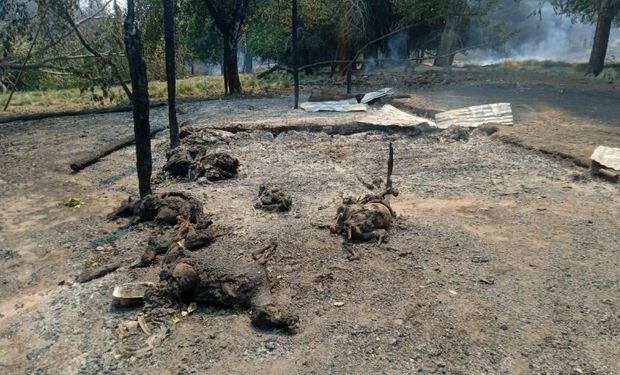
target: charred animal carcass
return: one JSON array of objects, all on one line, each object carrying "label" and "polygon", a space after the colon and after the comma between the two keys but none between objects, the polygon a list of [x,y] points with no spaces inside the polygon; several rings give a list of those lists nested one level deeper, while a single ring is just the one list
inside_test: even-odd
[{"label": "charred animal carcass", "polygon": [[169,192],[158,195],[154,194],[149,195],[138,201],[133,201],[129,199],[125,201],[113,212],[107,218],[114,219],[122,217],[128,217],[134,222],[146,222],[150,221],[159,223],[165,225],[175,225],[183,221],[188,221],[192,223],[199,223],[203,218],[203,208],[201,202],[190,195],[183,192]]},{"label": "charred animal carcass", "polygon": [[224,153],[209,153],[206,145],[195,145],[193,146],[182,146],[170,151],[166,155],[167,161],[164,167],[164,171],[173,176],[191,180],[195,180],[204,176],[207,180],[213,181],[233,178],[237,173],[239,165],[239,161],[228,154]]},{"label": "charred animal carcass", "polygon": [[275,186],[270,183],[266,183],[259,186],[259,193],[256,199],[255,198],[254,208],[269,211],[280,211],[282,212],[289,211],[292,204],[292,200],[291,197],[278,187]]},{"label": "charred animal carcass", "polygon": [[[349,197],[344,199],[342,205],[338,207],[336,216],[330,226],[331,233],[343,235],[347,240],[355,242],[363,242],[373,240],[383,241],[393,220],[394,214],[389,203],[385,198],[388,192],[377,195],[368,195],[359,199]],[[391,190],[388,194],[397,194]]]},{"label": "charred animal carcass", "polygon": [[217,255],[210,252],[189,252],[180,242],[166,254],[160,275],[162,283],[156,293],[157,297],[165,296],[169,299],[174,299],[185,303],[194,302],[202,303],[229,308],[237,306],[251,310],[252,323],[259,328],[280,328],[290,330],[294,329],[299,320],[297,316],[288,313],[273,302],[266,267],[258,261],[248,262],[233,256]]}]

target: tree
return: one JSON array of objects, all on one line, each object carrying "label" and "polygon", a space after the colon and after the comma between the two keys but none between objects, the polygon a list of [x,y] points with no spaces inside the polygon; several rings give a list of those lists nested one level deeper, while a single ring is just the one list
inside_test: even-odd
[{"label": "tree", "polygon": [[445,20],[445,24],[441,36],[441,40],[437,52],[437,56],[434,61],[433,66],[448,67],[452,66],[454,60],[454,56],[453,52],[456,51],[459,43],[459,31],[463,25],[464,15],[467,5],[467,0],[457,0],[453,5],[455,6],[454,10]]},{"label": "tree", "polygon": [[292,54],[294,74],[294,108],[297,109],[299,105],[299,86],[298,51],[297,44],[298,46],[298,30],[299,26],[298,9],[298,0],[293,0],[292,3]]},{"label": "tree", "polygon": [[578,18],[585,22],[596,23],[596,30],[587,70],[587,74],[591,74],[598,76],[603,70],[606,58],[610,34],[613,23],[620,21],[620,0],[551,0],[556,9],[561,13]]},{"label": "tree", "polygon": [[234,94],[241,93],[242,89],[238,69],[238,63],[237,59],[238,51],[238,45],[248,8],[249,0],[204,0],[206,6],[216,26],[220,32],[223,38],[224,50],[224,58],[223,62],[224,78],[227,93]]},{"label": "tree", "polygon": [[617,16],[620,9],[620,1],[606,0],[601,0],[598,9],[596,30],[592,49],[588,65],[587,73],[597,76],[601,73],[604,67],[611,29],[614,18]]},{"label": "tree", "polygon": [[129,100],[132,100],[132,94],[128,87],[127,87],[118,67],[112,58],[101,53],[92,46],[90,42],[86,40],[80,29],[73,18],[71,11],[73,8],[67,6],[60,9],[61,17],[64,18],[73,31],[84,48],[95,57],[101,60],[103,64],[108,65],[111,69],[114,76],[125,92]]},{"label": "tree", "polygon": [[179,129],[176,114],[176,63],[175,54],[174,17],[174,0],[163,0],[164,16],[164,30],[165,48],[166,70],[167,81],[168,103],[169,130],[170,134],[170,147],[175,148],[179,146],[180,142]]},{"label": "tree", "polygon": [[[78,88],[83,91],[91,91],[93,101],[103,102],[106,98],[112,101],[123,96],[111,90],[112,85],[120,84],[129,99],[131,94],[126,84],[128,75],[126,70],[122,37],[122,24],[119,8],[111,9],[112,0],[67,1],[51,0],[11,0],[0,5],[0,35],[5,43],[0,54],[0,80],[15,89]],[[4,27],[7,23],[1,19],[8,15],[8,27]],[[95,88],[100,88],[101,92],[96,92]],[[22,78],[17,82],[18,74]],[[41,30],[37,37],[36,30]],[[23,8],[20,4],[28,5]]]},{"label": "tree", "polygon": [[127,0],[127,14],[124,26],[126,52],[132,84],[133,94],[133,112],[134,130],[136,142],[136,162],[139,186],[140,198],[144,197],[152,192],[150,183],[152,171],[152,161],[150,137],[149,108],[147,69],[145,61],[141,36],[135,18],[135,5],[134,0]]}]

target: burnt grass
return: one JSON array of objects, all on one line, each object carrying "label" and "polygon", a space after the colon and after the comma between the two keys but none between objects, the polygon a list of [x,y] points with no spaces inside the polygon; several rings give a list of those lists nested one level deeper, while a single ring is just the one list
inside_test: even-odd
[{"label": "burnt grass", "polygon": [[[46,306],[25,314],[19,323],[3,328],[3,337],[19,331],[33,342],[25,351],[28,373],[64,371],[84,373],[279,373],[283,374],[366,373],[437,373],[460,374],[493,373],[617,373],[620,324],[618,317],[618,243],[617,186],[588,177],[586,170],[499,141],[476,130],[460,141],[450,138],[369,132],[347,135],[304,132],[239,131],[232,133],[217,132],[210,150],[229,154],[240,161],[237,178],[211,183],[168,181],[156,186],[156,192],[183,191],[199,199],[214,222],[225,233],[202,251],[208,257],[251,263],[254,252],[276,242],[265,264],[272,299],[300,316],[297,334],[253,328],[248,310],[200,304],[198,311],[170,325],[170,335],[145,356],[130,359],[118,356],[118,324],[135,317],[140,310],[116,310],[111,307],[111,289],[120,282],[159,280],[160,262],[143,269],[121,269],[100,279],[54,290],[47,295]],[[397,215],[385,243],[371,242],[351,245],[359,259],[350,261],[344,256],[341,236],[331,234],[328,227],[344,197],[372,194],[359,180],[385,179],[389,141],[394,143],[395,157],[393,183],[401,195],[389,199]],[[118,237],[107,235],[117,254],[109,259],[129,264],[143,253],[151,227],[141,223]],[[258,187],[267,181],[285,189],[292,199],[290,212],[266,212],[252,208]],[[132,165],[127,155],[112,156],[113,165]],[[156,164],[161,168],[165,156],[160,146]],[[100,166],[85,172],[96,175]]]}]

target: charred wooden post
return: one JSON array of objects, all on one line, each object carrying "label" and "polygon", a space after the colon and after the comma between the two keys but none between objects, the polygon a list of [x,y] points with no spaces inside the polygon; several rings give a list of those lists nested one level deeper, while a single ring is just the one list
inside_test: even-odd
[{"label": "charred wooden post", "polygon": [[180,145],[179,128],[176,113],[176,74],[174,26],[175,10],[175,0],[163,0],[164,18],[164,28],[165,50],[167,84],[168,100],[168,109],[170,140],[170,147],[175,148]]},{"label": "charred wooden post", "polygon": [[386,191],[389,191],[393,189],[391,177],[393,172],[393,146],[391,141],[389,144],[388,170],[387,172],[386,187]]},{"label": "charred wooden post", "polygon": [[134,0],[127,0],[127,16],[124,24],[125,40],[125,45],[132,85],[133,99],[133,110],[134,130],[136,142],[136,160],[140,197],[144,197],[151,194],[151,187],[152,161],[150,137],[149,107],[148,84],[146,69],[146,63],[144,58],[142,41],[140,33],[135,21],[135,4]]}]

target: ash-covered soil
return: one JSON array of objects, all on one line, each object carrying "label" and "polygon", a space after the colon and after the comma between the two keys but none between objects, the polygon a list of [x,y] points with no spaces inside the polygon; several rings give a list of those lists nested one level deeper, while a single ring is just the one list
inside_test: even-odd
[{"label": "ash-covered soil", "polygon": [[[298,334],[255,329],[247,309],[198,305],[198,311],[184,318],[179,306],[163,319],[168,334],[141,358],[120,356],[119,326],[143,313],[148,321],[155,312],[112,308],[112,287],[130,281],[158,282],[162,259],[148,268],[128,269],[145,251],[152,228],[149,223],[123,229],[124,221],[107,221],[106,216],[124,199],[137,194],[133,147],[123,148],[77,174],[70,174],[69,163],[84,153],[132,133],[130,112],[0,124],[0,373],[267,373],[463,373],[620,374],[619,303],[619,186],[590,178],[587,170],[578,167],[598,144],[619,147],[617,87],[590,79],[519,72],[473,74],[454,70],[432,77],[388,75],[357,78],[359,92],[392,85],[413,97],[392,101],[400,108],[416,112],[500,101],[513,102],[517,123],[489,137],[475,130],[466,141],[460,132],[428,133],[386,131],[333,136],[325,133],[355,133],[356,114],[311,114],[290,110],[291,98],[233,99],[182,104],[178,116],[192,127],[226,129],[207,136],[209,150],[230,154],[241,161],[237,177],[223,181],[164,181],[155,186],[155,192],[185,191],[201,201],[219,233],[214,243],[194,254],[240,264],[253,261],[253,254],[263,249],[273,301],[300,316]],[[343,251],[342,237],[330,234],[329,226],[343,197],[379,192],[366,189],[385,177],[389,141],[395,144],[394,186],[402,193],[389,201],[397,216],[386,242],[351,245],[359,260],[348,260]],[[255,206],[261,183],[271,183],[292,199],[287,212],[269,212]],[[107,276],[82,284],[73,283],[79,273],[116,262],[124,266]],[[153,141],[155,173],[165,166],[166,132]],[[166,123],[166,108],[152,110],[153,127]],[[65,207],[62,201],[78,197],[84,204],[79,208]],[[143,345],[145,336],[136,335],[126,338],[134,344]],[[181,319],[175,325],[170,314]]]},{"label": "ash-covered soil", "polygon": [[[213,132],[212,151],[230,154],[241,162],[236,178],[212,183],[166,181],[155,186],[156,192],[184,191],[201,200],[212,221],[226,233],[202,251],[208,255],[249,261],[256,250],[278,243],[265,263],[273,297],[300,316],[299,331],[295,334],[253,328],[247,310],[200,305],[198,311],[175,322],[165,319],[170,334],[142,358],[119,356],[118,327],[124,321],[135,319],[140,310],[124,310],[111,307],[112,287],[126,281],[159,281],[160,263],[144,269],[124,269],[85,284],[72,284],[68,275],[58,275],[54,282],[66,280],[63,286],[51,286],[20,300],[20,289],[27,291],[27,285],[16,284],[9,273],[3,275],[3,315],[0,321],[0,365],[9,373],[248,373],[389,373],[580,373],[611,374],[619,372],[618,266],[619,186],[588,178],[586,170],[542,156],[474,131],[467,141],[455,141],[440,134],[417,136],[368,132],[344,136],[305,132],[240,131],[236,133]],[[151,228],[146,224],[122,230],[122,222],[106,222],[105,217],[133,183],[131,149],[112,155],[79,175],[110,198],[98,207],[99,212],[85,211],[62,231],[62,238],[48,238],[50,246],[66,242],[65,258],[73,275],[86,268],[118,260],[128,265],[143,254]],[[358,260],[347,260],[343,253],[342,237],[330,234],[328,226],[344,196],[361,196],[370,192],[362,182],[385,177],[389,141],[394,143],[395,157],[393,184],[401,193],[389,201],[398,216],[385,243],[353,244]],[[289,213],[271,213],[253,208],[260,184],[269,182],[281,187],[293,198]],[[164,165],[165,140],[162,135],[156,143],[156,169]],[[2,262],[18,262],[26,254],[2,249]],[[91,193],[84,201],[95,202],[98,196]]]}]

